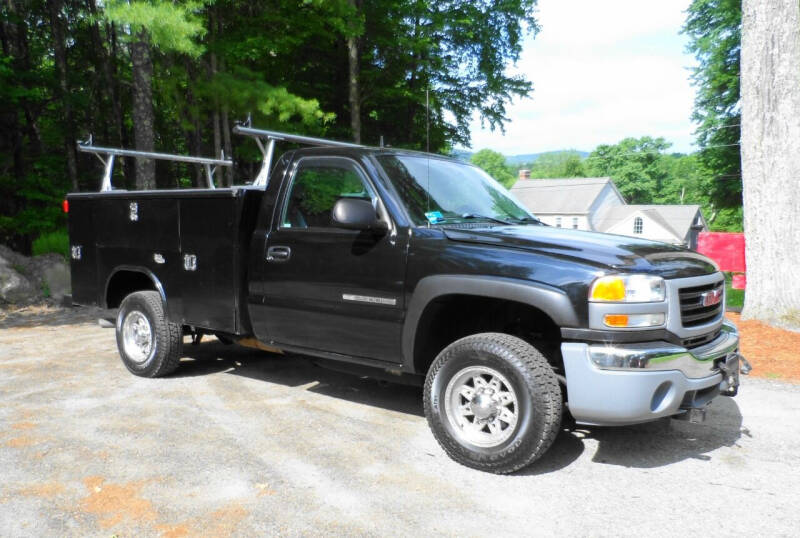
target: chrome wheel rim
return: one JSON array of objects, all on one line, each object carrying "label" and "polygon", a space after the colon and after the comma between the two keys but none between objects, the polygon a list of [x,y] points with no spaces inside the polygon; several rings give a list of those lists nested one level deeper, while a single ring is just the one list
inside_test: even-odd
[{"label": "chrome wheel rim", "polygon": [[148,319],[143,313],[134,310],[128,313],[125,317],[122,324],[122,339],[125,352],[129,359],[137,363],[143,363],[149,358],[153,350],[153,331]]},{"label": "chrome wheel rim", "polygon": [[506,441],[514,433],[519,417],[519,407],[516,392],[505,376],[494,369],[482,366],[471,366],[461,370],[452,377],[446,388],[444,402],[446,416],[455,433],[462,441],[484,448],[496,446]]}]

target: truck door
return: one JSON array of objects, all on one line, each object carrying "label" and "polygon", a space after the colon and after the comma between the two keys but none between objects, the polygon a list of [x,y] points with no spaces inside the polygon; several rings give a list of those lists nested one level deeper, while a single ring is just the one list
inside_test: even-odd
[{"label": "truck door", "polygon": [[278,343],[397,363],[401,362],[401,334],[404,308],[402,295],[406,263],[406,242],[392,232],[380,233],[354,231],[335,227],[331,220],[332,207],[340,197],[356,197],[371,200],[377,208],[380,203],[376,191],[362,167],[353,159],[342,157],[305,157],[299,161],[277,208],[277,218],[264,244],[263,259],[263,314],[253,319],[257,334],[267,332],[269,340]]}]

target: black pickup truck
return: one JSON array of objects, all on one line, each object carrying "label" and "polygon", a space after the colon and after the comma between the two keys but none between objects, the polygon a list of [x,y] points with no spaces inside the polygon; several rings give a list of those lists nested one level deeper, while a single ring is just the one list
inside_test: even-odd
[{"label": "black pickup truck", "polygon": [[[545,226],[487,174],[472,165],[441,156],[386,148],[373,148],[239,127],[238,132],[269,142],[261,172],[252,185],[220,189],[137,191],[106,190],[68,195],[73,302],[118,309],[115,334],[122,361],[135,376],[162,377],[178,368],[184,336],[215,335],[223,341],[353,363],[417,379],[424,384],[424,410],[433,434],[450,457],[467,466],[500,474],[515,471],[540,457],[554,441],[566,412],[579,425],[626,425],[670,417],[701,421],[707,405],[719,395],[735,396],[746,361],[738,354],[738,330],[724,319],[724,279],[711,260],[687,249],[644,240]],[[287,151],[271,165],[276,139],[314,146]]]}]

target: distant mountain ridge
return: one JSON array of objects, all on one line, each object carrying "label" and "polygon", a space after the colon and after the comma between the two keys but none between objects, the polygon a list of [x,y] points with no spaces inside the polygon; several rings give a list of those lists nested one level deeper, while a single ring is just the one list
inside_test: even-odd
[{"label": "distant mountain ridge", "polygon": [[[559,150],[535,153],[513,155],[509,156],[505,156],[508,164],[513,165],[535,162],[538,158],[545,155],[568,152],[573,153],[577,153],[582,159],[588,157],[591,152],[569,149]],[[467,151],[467,150],[458,149],[453,151],[452,155],[460,160],[469,161],[474,152]]]}]

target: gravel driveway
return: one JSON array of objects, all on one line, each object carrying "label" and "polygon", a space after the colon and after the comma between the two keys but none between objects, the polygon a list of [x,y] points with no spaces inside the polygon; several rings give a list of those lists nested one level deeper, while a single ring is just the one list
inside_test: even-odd
[{"label": "gravel driveway", "polygon": [[545,458],[514,476],[493,476],[451,463],[435,442],[423,418],[420,388],[384,383],[319,367],[308,358],[273,355],[221,344],[211,337],[198,346],[186,345],[181,369],[168,379],[147,380],[129,375],[117,356],[113,330],[98,327],[92,312],[77,310],[9,318],[0,323],[0,536],[32,536],[399,535],[671,535],[686,534],[795,536],[800,522],[800,386],[745,377],[739,397],[716,400],[703,426],[669,421],[632,428],[583,428],[563,431]]}]

